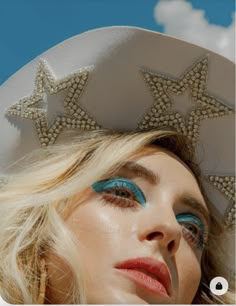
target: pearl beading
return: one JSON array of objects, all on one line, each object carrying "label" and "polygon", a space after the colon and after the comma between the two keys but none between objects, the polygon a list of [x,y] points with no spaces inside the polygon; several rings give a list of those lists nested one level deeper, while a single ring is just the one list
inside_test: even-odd
[{"label": "pearl beading", "polygon": [[[191,150],[194,155],[194,149],[199,138],[199,134],[200,124],[202,120],[228,115],[233,113],[233,109],[227,106],[221,101],[207,93],[208,56],[197,62],[185,72],[179,80],[173,79],[163,75],[146,71],[142,71],[145,81],[154,99],[154,104],[145,114],[137,126],[137,130],[148,130],[152,129],[170,127],[189,138],[192,144]],[[85,68],[71,74],[57,81],[46,61],[41,59],[37,70],[34,89],[32,95],[21,99],[7,110],[7,115],[19,117],[25,119],[29,119],[34,122],[40,143],[43,147],[54,144],[61,133],[65,130],[77,129],[86,130],[92,130],[102,128],[96,122],[79,104],[79,99],[87,83],[89,74],[89,70]],[[235,225],[235,188],[235,177],[224,176],[209,176],[209,181],[221,191],[230,201],[231,205],[226,214],[226,223],[229,225]],[[62,92],[66,92],[64,103],[65,114],[57,116],[53,123],[49,126],[46,110],[35,107],[37,103],[41,102],[46,103],[45,98],[45,94],[54,95]],[[170,94],[174,94],[180,96],[184,94],[186,90],[189,90],[191,98],[196,106],[185,116],[179,112],[170,111],[173,105],[171,99]],[[234,182],[232,186],[233,178]]]},{"label": "pearl beading", "polygon": [[236,203],[235,199],[236,185],[236,181],[235,176],[223,176],[212,175],[208,176],[209,181],[222,193],[224,194],[226,198],[228,198],[230,205],[227,211],[226,212],[225,217],[226,225],[235,225],[235,215]]},{"label": "pearl beading", "polygon": [[[78,102],[81,95],[87,83],[88,79],[89,71],[86,69],[79,70],[78,72],[71,74],[60,80],[56,80],[46,61],[41,59],[37,70],[34,89],[32,95],[22,99],[10,107],[7,111],[7,115],[11,115],[26,119],[30,119],[35,123],[36,130],[41,146],[45,147],[54,143],[62,131],[77,129],[90,130],[99,129],[100,127],[91,116],[88,115],[86,111],[82,109]],[[64,100],[65,115],[58,115],[50,127],[47,118],[47,110],[36,108],[35,105],[40,102],[45,103],[45,95],[47,94],[54,95],[66,91],[66,96]]]},{"label": "pearl beading", "polygon": [[[146,71],[142,71],[144,79],[153,96],[154,102],[153,106],[144,115],[138,126],[138,130],[149,130],[155,128],[163,128],[170,127],[189,138],[194,149],[199,138],[199,134],[200,124],[202,120],[225,116],[233,113],[233,109],[225,105],[223,102],[207,93],[208,56],[198,61],[184,73],[182,77],[178,80],[157,73],[153,73]],[[170,111],[173,106],[170,95],[170,94],[179,96],[184,94],[186,90],[189,90],[190,96],[195,105],[195,106],[186,117],[179,112]]]}]

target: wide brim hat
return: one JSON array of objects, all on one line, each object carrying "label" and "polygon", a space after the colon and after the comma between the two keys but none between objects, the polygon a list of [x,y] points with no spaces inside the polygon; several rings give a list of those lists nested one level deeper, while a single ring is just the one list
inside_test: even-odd
[{"label": "wide brim hat", "polygon": [[133,27],[115,26],[86,32],[68,39],[47,51],[26,65],[3,84],[0,89],[0,173],[3,177],[9,170],[9,166],[18,159],[41,146],[45,147],[62,141],[68,131],[75,130],[79,133],[83,130],[91,130],[103,128],[121,131],[141,131],[170,128],[186,135],[192,144],[196,159],[200,166],[204,179],[204,184],[207,194],[228,225],[233,225],[235,221],[235,101],[235,70],[234,63],[215,53],[198,46],[155,32]]}]

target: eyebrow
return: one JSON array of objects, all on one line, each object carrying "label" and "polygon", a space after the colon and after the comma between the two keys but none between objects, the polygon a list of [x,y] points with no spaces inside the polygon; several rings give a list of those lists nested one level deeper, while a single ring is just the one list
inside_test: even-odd
[{"label": "eyebrow", "polygon": [[[135,177],[139,177],[143,178],[149,182],[154,185],[158,183],[160,180],[159,176],[156,174],[151,170],[133,161],[127,161],[119,170],[117,174],[117,176],[121,176],[122,170],[126,171],[126,176],[131,179]],[[181,196],[179,200],[183,205],[191,208],[201,214],[205,221],[206,221],[208,225],[210,220],[210,215],[208,210],[203,205],[200,201],[190,195],[185,194]]]},{"label": "eyebrow", "polygon": [[180,200],[181,200],[181,204],[182,203],[186,206],[190,207],[194,210],[199,212],[204,218],[208,225],[210,221],[210,214],[208,210],[203,205],[202,203],[195,198],[191,196],[187,195],[183,195]]},{"label": "eyebrow", "polygon": [[137,163],[132,161],[128,161],[120,168],[117,174],[119,175],[122,170],[124,170],[126,171],[129,178],[138,177],[144,178],[146,180],[152,184],[156,184],[160,181],[159,176],[149,169]]}]

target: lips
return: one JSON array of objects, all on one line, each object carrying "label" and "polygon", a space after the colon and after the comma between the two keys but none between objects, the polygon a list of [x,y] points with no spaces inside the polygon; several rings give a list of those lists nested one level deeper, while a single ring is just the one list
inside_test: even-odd
[{"label": "lips", "polygon": [[150,257],[144,257],[140,258],[136,258],[127,260],[116,266],[116,268],[126,272],[135,282],[135,276],[139,284],[143,286],[152,291],[158,291],[162,294],[170,296],[171,288],[171,279],[169,271],[166,265],[162,262],[155,260]]}]

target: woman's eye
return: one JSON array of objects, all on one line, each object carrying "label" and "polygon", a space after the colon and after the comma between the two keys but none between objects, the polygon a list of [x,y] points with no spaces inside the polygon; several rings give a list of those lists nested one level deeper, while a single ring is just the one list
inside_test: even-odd
[{"label": "woman's eye", "polygon": [[202,251],[206,243],[207,232],[206,231],[204,224],[200,218],[195,215],[191,214],[180,214],[176,216],[177,221],[182,225],[183,230],[183,235],[184,237],[187,241],[198,249]]},{"label": "woman's eye", "polygon": [[191,224],[188,224],[188,223],[184,225],[186,229],[188,229],[193,235],[197,236],[198,234],[198,229],[196,228],[197,227]]},{"label": "woman's eye", "polygon": [[133,206],[138,204],[144,206],[145,206],[146,200],[144,195],[140,188],[133,182],[131,180],[124,178],[112,178],[110,179],[94,183],[92,187],[96,192],[102,194],[103,199],[107,202],[125,207],[133,207]]},{"label": "woman's eye", "polygon": [[114,189],[107,192],[110,194],[111,194],[121,197],[128,198],[132,198],[132,194],[126,190],[122,189],[124,190],[120,189]]}]

